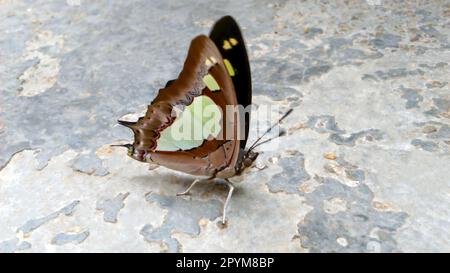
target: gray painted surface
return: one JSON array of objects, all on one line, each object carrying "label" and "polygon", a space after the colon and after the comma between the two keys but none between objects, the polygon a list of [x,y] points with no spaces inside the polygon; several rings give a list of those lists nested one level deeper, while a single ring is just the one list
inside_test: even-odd
[{"label": "gray painted surface", "polygon": [[[449,19],[450,5],[444,1],[431,1],[417,5],[414,1],[394,3],[381,0],[321,3],[289,0],[267,1],[130,1],[120,2],[75,0],[48,1],[2,0],[0,4],[0,137],[0,252],[159,251],[227,251],[354,252],[450,251],[450,164]],[[255,104],[277,104],[282,111],[293,106],[294,112],[282,125],[289,133],[278,142],[261,146],[258,167],[245,174],[230,207],[228,228],[217,227],[226,191],[223,187],[211,184],[198,185],[188,197],[176,197],[194,178],[162,168],[153,169],[127,158],[124,151],[108,145],[130,140],[131,132],[116,125],[116,120],[126,115],[131,119],[142,111],[166,81],[175,77],[181,68],[190,41],[195,35],[208,33],[213,21],[226,14],[234,15],[243,28],[251,60]]]}]

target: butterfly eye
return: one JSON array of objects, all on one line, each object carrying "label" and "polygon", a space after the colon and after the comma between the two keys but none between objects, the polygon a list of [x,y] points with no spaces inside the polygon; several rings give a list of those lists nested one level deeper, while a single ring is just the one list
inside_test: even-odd
[{"label": "butterfly eye", "polygon": [[134,146],[130,145],[129,147],[128,145],[128,153],[127,151],[128,156],[132,156],[134,153]]},{"label": "butterfly eye", "polygon": [[250,167],[252,165],[253,161],[253,160],[249,158],[245,158],[243,164],[244,162],[244,166],[246,167]]}]

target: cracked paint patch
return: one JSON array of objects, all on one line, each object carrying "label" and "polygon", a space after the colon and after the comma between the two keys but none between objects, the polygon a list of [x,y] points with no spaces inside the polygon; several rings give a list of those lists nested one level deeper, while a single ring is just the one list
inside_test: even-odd
[{"label": "cracked paint patch", "polygon": [[445,82],[437,81],[432,81],[425,84],[425,85],[427,89],[442,88],[448,85],[448,82],[444,81]]},{"label": "cracked paint patch", "polygon": [[[305,217],[312,209],[305,201],[303,197],[296,194],[287,194],[282,192],[274,194],[269,191],[266,184],[275,168],[268,168],[263,171],[255,169],[248,173],[243,182],[237,185],[228,214],[228,225],[225,229],[218,228],[217,224],[206,219],[202,219],[198,222],[201,229],[200,235],[193,235],[186,233],[174,232],[173,237],[177,239],[182,247],[182,252],[247,252],[253,249],[262,252],[308,252],[300,245],[297,235],[297,223]],[[216,185],[205,185],[206,189],[215,190]]]},{"label": "cracked paint patch", "polygon": [[326,213],[331,214],[335,214],[341,212],[343,212],[347,210],[347,201],[341,198],[337,197],[335,197],[325,200],[323,200],[323,209]]},{"label": "cracked paint patch", "polygon": [[[148,180],[159,181],[163,179],[159,175],[151,176],[145,166],[133,160],[124,158],[123,150],[111,148],[106,144],[103,150],[110,149],[111,153],[97,151],[112,174],[106,177],[90,176],[74,171],[70,166],[77,153],[70,150],[51,159],[47,167],[40,171],[33,168],[37,164],[34,151],[27,151],[16,154],[11,161],[0,173],[0,195],[4,197],[0,199],[0,215],[7,215],[5,224],[0,225],[0,242],[15,236],[20,240],[24,240],[32,244],[31,252],[159,252],[163,248],[157,244],[150,244],[140,239],[139,230],[146,222],[158,227],[162,224],[165,212],[155,204],[146,204],[142,197],[150,190],[161,190],[166,184],[162,182],[162,188]],[[105,196],[112,199],[119,193],[133,192],[126,200],[126,209],[121,210],[116,224],[104,223],[102,211],[96,216],[96,202],[102,200]],[[62,204],[66,205],[76,197],[80,202],[74,209],[71,217],[65,217],[63,213],[57,218],[49,221],[27,234],[16,233],[17,227],[22,227],[27,220],[49,215],[57,209]],[[74,234],[82,233],[85,229],[89,230],[90,236],[82,244],[68,243],[57,247],[51,243],[54,236],[59,233]],[[172,185],[167,188],[173,190]],[[65,212],[69,213],[67,206]]]},{"label": "cracked paint patch", "polygon": [[324,74],[328,73],[331,69],[332,67],[329,65],[318,65],[320,66],[315,66],[309,67],[304,71],[303,76],[304,81],[308,82],[309,81],[314,77],[319,77]]},{"label": "cracked paint patch", "polygon": [[270,191],[275,193],[278,192],[295,193],[299,193],[302,183],[310,179],[310,176],[307,172],[305,168],[305,159],[303,154],[299,153],[294,157],[281,158],[279,161],[279,165],[283,168],[283,171],[273,176],[267,183]]},{"label": "cracked paint patch", "polygon": [[369,130],[358,131],[360,132],[351,133],[350,135],[342,134],[331,134],[328,139],[338,145],[354,146],[357,142],[359,140],[363,140],[371,142],[371,141],[375,140],[379,140],[383,139],[383,134],[380,130],[376,129],[367,129]]},{"label": "cracked paint patch", "polygon": [[419,139],[413,139],[410,144],[416,147],[429,152],[433,152],[437,151],[439,147],[438,144],[435,143],[431,141],[427,141]]},{"label": "cracked paint patch", "polygon": [[360,184],[355,187],[350,187],[335,179],[324,177],[319,177],[322,185],[312,192],[304,195],[308,204],[312,205],[314,208],[298,226],[302,245],[313,252],[399,252],[394,237],[395,232],[402,226],[408,214],[401,212],[380,212],[372,207],[373,193],[366,185]]},{"label": "cracked paint patch", "polygon": [[51,242],[51,244],[56,245],[63,245],[71,243],[74,244],[79,244],[85,241],[89,235],[89,231],[83,231],[85,232],[75,233],[60,233],[54,236]]},{"label": "cracked paint patch", "polygon": [[304,29],[304,31],[305,37],[309,39],[313,38],[318,35],[323,34],[323,30],[321,28],[313,27],[308,27]]},{"label": "cracked paint patch", "polygon": [[431,64],[427,64],[425,63],[419,64],[419,66],[424,68],[432,70],[439,69],[443,69],[448,66],[448,63],[444,62],[437,62],[439,63]]},{"label": "cracked paint patch", "polygon": [[146,240],[152,242],[165,242],[169,252],[178,252],[181,250],[181,246],[177,240],[172,237],[172,232],[179,232],[194,235],[198,235],[200,232],[199,221],[204,218],[211,221],[222,215],[222,203],[216,200],[201,201],[173,196],[164,196],[153,193],[148,193],[145,197],[148,202],[156,202],[161,208],[169,210],[165,218],[163,224],[159,227],[154,227],[151,225],[146,225],[142,228],[140,233],[144,238]]},{"label": "cracked paint patch", "polygon": [[74,159],[72,163],[72,168],[76,171],[82,172],[90,175],[92,174],[98,176],[104,176],[108,174],[109,172],[104,168],[101,160],[93,153],[89,153],[87,154],[83,154]]},{"label": "cracked paint patch", "polygon": [[398,48],[401,40],[401,36],[396,35],[389,33],[383,33],[383,34],[371,40],[370,40],[369,44],[375,47],[380,49],[393,48]]},{"label": "cracked paint patch", "polygon": [[419,94],[419,91],[421,90],[410,88],[406,88],[402,86],[401,85],[400,90],[402,93],[402,94],[401,98],[405,99],[407,101],[405,105],[406,109],[417,108],[419,108],[419,102],[420,104],[423,100],[423,96]]},{"label": "cracked paint patch", "polygon": [[[394,252],[399,251],[394,238],[395,233],[405,222],[407,214],[402,212],[395,212],[382,208],[381,203],[375,201],[373,192],[362,182],[366,180],[366,175],[364,170],[344,159],[344,157],[329,153],[323,156],[327,161],[324,166],[324,170],[335,177],[325,177],[316,175],[311,179],[301,184],[297,193],[305,199],[305,203],[314,208],[298,224],[298,234],[302,246],[312,252]],[[280,159],[279,163],[283,169],[282,174],[287,177],[292,177],[295,182],[295,177],[303,177],[304,167],[292,167],[300,164],[294,159]],[[286,183],[275,174],[268,183],[275,181]],[[331,122],[323,128],[338,128]],[[295,162],[298,164],[283,164],[283,160],[289,162]]]},{"label": "cracked paint patch", "polygon": [[72,216],[74,212],[75,208],[75,207],[81,202],[77,200],[72,202],[68,205],[63,208],[44,217],[35,219],[32,219],[28,221],[23,225],[17,229],[17,233],[22,233],[26,238],[33,231],[48,222],[57,218],[62,214],[66,216]]},{"label": "cracked paint patch", "polygon": [[441,139],[450,138],[450,126],[444,123],[435,121],[429,121],[425,122],[416,122],[415,125],[422,128],[422,133],[424,133],[428,139]]},{"label": "cracked paint patch", "polygon": [[342,157],[338,157],[332,161],[328,162],[324,165],[324,170],[346,185],[352,187],[357,186],[361,182],[365,180],[365,172],[357,166],[348,162]]},{"label": "cracked paint patch", "polygon": [[108,199],[104,201],[98,201],[97,204],[96,209],[99,210],[103,211],[103,218],[105,222],[116,223],[117,221],[117,217],[120,210],[125,206],[124,202],[127,197],[128,197],[129,193],[128,192],[126,193],[122,193],[118,194],[115,198],[111,199]]},{"label": "cracked paint patch", "polygon": [[12,239],[0,242],[0,253],[12,253],[25,250],[30,249],[32,245],[28,242],[24,241],[20,241],[18,238],[14,238]]},{"label": "cracked paint patch", "polygon": [[38,95],[46,91],[56,83],[58,74],[60,69],[60,64],[58,58],[51,57],[51,56],[42,52],[50,47],[55,47],[59,50],[63,47],[64,41],[61,35],[54,35],[50,30],[37,30],[33,39],[27,42],[27,52],[23,60],[35,60],[34,64],[23,72],[18,78],[20,82],[20,86],[18,90],[19,96],[23,96],[30,97]]},{"label": "cracked paint patch", "polygon": [[450,126],[444,123],[433,121],[426,122],[419,122],[415,123],[416,126],[421,128],[421,134],[411,141],[411,145],[415,146],[416,148],[424,150],[430,152],[435,152],[439,151],[443,152],[447,152],[449,148],[448,148],[450,137]]},{"label": "cracked paint patch", "polygon": [[375,71],[375,75],[370,74],[366,74],[361,78],[364,79],[375,79],[379,81],[383,81],[408,77],[413,76],[420,76],[425,74],[425,72],[421,69],[412,69],[412,70],[405,68],[393,68],[385,71],[381,70],[379,70]]},{"label": "cracked paint patch", "polygon": [[[260,95],[265,95],[269,97],[273,100],[280,101],[285,100],[289,97],[291,97],[291,100],[299,100],[302,95],[302,94],[293,88],[271,84],[263,84],[256,82],[254,84],[254,88],[258,90]],[[273,91],[276,90],[276,92]]]},{"label": "cracked paint patch", "polygon": [[310,128],[319,133],[335,133],[340,134],[345,132],[344,130],[340,129],[336,121],[335,122],[335,117],[328,115],[322,115],[320,116],[315,116],[309,117],[309,118],[306,124],[308,128]]},{"label": "cracked paint patch", "polygon": [[357,166],[347,161],[342,157],[337,157],[336,161],[339,165],[345,168],[345,172],[346,178],[347,178],[354,181],[359,181],[361,182],[365,180],[365,172]]},{"label": "cracked paint patch", "polygon": [[329,115],[322,115],[318,116],[311,116],[306,123],[307,127],[319,133],[325,133],[329,134],[329,140],[334,143],[338,145],[355,146],[359,140],[363,140],[371,142],[375,140],[377,141],[383,139],[383,133],[378,129],[369,129],[349,134],[347,134],[345,130],[340,129],[334,117]]},{"label": "cracked paint patch", "polygon": [[423,132],[426,134],[427,138],[432,139],[442,140],[450,138],[450,126],[446,124],[436,122],[434,123],[428,123],[431,124],[423,128]]},{"label": "cracked paint patch", "polygon": [[446,112],[448,112],[450,109],[450,101],[449,99],[439,98],[433,98],[434,105],[440,110]]},{"label": "cracked paint patch", "polygon": [[450,119],[450,101],[449,99],[439,98],[433,98],[432,101],[433,101],[433,105],[430,109],[423,113],[439,118],[443,117]]}]

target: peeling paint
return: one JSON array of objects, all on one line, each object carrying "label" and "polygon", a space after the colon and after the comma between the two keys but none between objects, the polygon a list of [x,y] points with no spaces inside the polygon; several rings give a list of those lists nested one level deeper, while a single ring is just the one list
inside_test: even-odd
[{"label": "peeling paint", "polygon": [[417,108],[419,108],[419,102],[420,104],[423,100],[423,96],[420,95],[418,90],[410,88],[405,88],[402,86],[400,90],[402,91],[403,95],[401,96],[402,98],[407,100],[406,105],[405,104],[406,109]]},{"label": "peeling paint", "polygon": [[128,197],[129,193],[128,192],[124,194],[123,193],[119,193],[115,198],[97,202],[97,207],[96,205],[97,210],[101,210],[104,212],[103,217],[103,218],[105,222],[116,223],[119,211],[125,206],[124,202],[127,197]]},{"label": "peeling paint", "polygon": [[62,245],[70,243],[77,244],[79,244],[86,240],[89,235],[89,231],[83,231],[85,232],[77,233],[60,233],[54,236],[54,237],[51,242],[52,244],[57,245]]},{"label": "peeling paint", "polygon": [[20,242],[19,239],[15,238],[1,242],[0,243],[0,253],[13,253],[19,251],[27,250],[27,249],[31,248],[31,244],[29,242],[23,241]]},{"label": "peeling paint", "polygon": [[378,129],[369,129],[349,134],[347,134],[345,130],[340,129],[334,117],[329,115],[324,115],[320,116],[313,116],[308,119],[307,123],[308,128],[312,129],[319,133],[325,133],[329,134],[329,140],[334,143],[338,145],[354,146],[358,140],[365,139],[363,140],[370,141],[379,140],[383,139],[383,133]]},{"label": "peeling paint", "polygon": [[376,129],[369,129],[357,132],[356,132],[349,135],[345,134],[331,134],[329,137],[330,141],[331,141],[339,145],[341,145],[354,146],[357,142],[359,140],[372,141],[376,140],[377,141],[383,139],[383,134],[380,130]]},{"label": "peeling paint", "polygon": [[304,182],[310,179],[310,175],[306,172],[305,167],[305,160],[303,154],[299,154],[295,157],[282,158],[279,163],[283,168],[282,172],[273,176],[272,178],[267,184],[271,192],[279,192],[281,191],[289,193],[298,193],[303,182]]},{"label": "peeling paint", "polygon": [[[304,235],[302,241],[302,245],[313,252],[371,252],[374,243],[368,237],[372,229],[377,228],[385,232],[386,240],[375,241],[379,247],[379,251],[388,252],[394,252],[398,251],[397,245],[392,237],[395,231],[402,226],[407,216],[406,213],[379,212],[372,208],[371,203],[373,194],[366,185],[361,184],[356,187],[349,187],[334,179],[328,178],[322,178],[324,181],[323,185],[311,193],[304,196],[314,207],[321,207],[321,202],[326,204],[325,210],[316,209],[307,215],[304,221],[299,224],[299,233]],[[338,242],[337,238],[344,237],[347,243]],[[341,200],[349,200],[344,202]]]},{"label": "peeling paint", "polygon": [[23,96],[30,97],[38,95],[46,91],[53,86],[56,82],[60,67],[60,63],[58,59],[42,52],[41,50],[50,47],[56,47],[60,50],[63,46],[64,42],[62,35],[54,35],[51,31],[45,30],[37,30],[33,39],[27,42],[27,50],[24,60],[37,60],[32,66],[27,69],[18,77],[21,85],[18,90],[19,96]]},{"label": "peeling paint", "polygon": [[210,200],[206,202],[194,200],[187,200],[184,198],[173,196],[163,196],[153,193],[148,193],[145,198],[150,202],[155,202],[164,209],[168,209],[168,214],[165,219],[163,224],[159,227],[153,227],[150,225],[145,225],[141,230],[141,234],[147,241],[162,241],[167,245],[169,252],[176,252],[180,251],[180,245],[178,241],[172,238],[171,233],[175,231],[194,235],[198,235],[200,231],[199,223],[200,219],[205,218],[213,220],[222,215],[222,204],[216,200]]},{"label": "peeling paint", "polygon": [[438,149],[438,145],[435,143],[431,141],[426,141],[418,139],[413,139],[411,142],[412,145],[416,147],[420,148],[426,151],[433,152],[437,150]]},{"label": "peeling paint", "polygon": [[33,231],[43,225],[57,218],[61,215],[63,214],[66,216],[72,216],[74,212],[75,208],[75,207],[81,202],[77,200],[72,202],[68,205],[57,211],[52,213],[47,216],[40,218],[32,219],[28,221],[23,225],[17,229],[17,233],[21,233],[25,235],[26,236],[30,234]]}]

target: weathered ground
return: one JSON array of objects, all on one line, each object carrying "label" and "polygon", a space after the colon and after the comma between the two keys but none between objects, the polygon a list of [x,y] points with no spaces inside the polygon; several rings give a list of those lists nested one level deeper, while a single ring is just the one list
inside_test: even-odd
[{"label": "weathered ground", "polygon": [[[79,251],[149,252],[160,251],[196,251],[351,252],[450,251],[450,43],[450,5],[448,1],[388,1],[378,0],[334,2],[293,1],[87,1],[83,0],[49,1],[0,0],[0,252]],[[252,66],[255,103],[278,105],[282,111],[292,106],[295,110],[283,125],[288,131],[277,149],[262,145],[258,166],[246,175],[235,194],[229,213],[229,226],[225,230],[217,227],[226,190],[221,186],[199,185],[188,198],[173,196],[188,185],[193,178],[162,168],[149,171],[145,165],[127,158],[124,151],[108,145],[132,139],[129,131],[116,125],[117,118],[142,111],[166,81],[175,77],[181,68],[190,40],[197,34],[207,34],[213,22],[224,14],[232,14],[240,23],[246,36]]]}]

